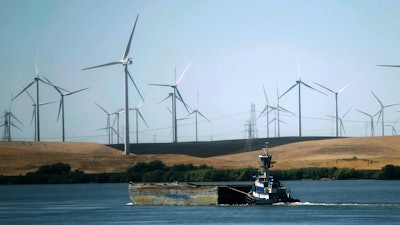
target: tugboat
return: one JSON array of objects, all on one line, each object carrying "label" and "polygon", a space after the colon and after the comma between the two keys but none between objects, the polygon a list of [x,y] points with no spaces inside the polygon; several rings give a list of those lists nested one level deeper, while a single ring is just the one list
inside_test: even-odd
[{"label": "tugboat", "polygon": [[263,153],[259,155],[261,162],[261,168],[258,175],[253,177],[256,179],[252,186],[251,191],[247,194],[246,199],[246,203],[253,205],[267,205],[279,203],[289,203],[298,202],[301,200],[292,198],[290,191],[278,180],[269,175],[269,170],[272,158],[272,156],[268,154],[268,142],[266,142],[266,148],[263,148]]}]

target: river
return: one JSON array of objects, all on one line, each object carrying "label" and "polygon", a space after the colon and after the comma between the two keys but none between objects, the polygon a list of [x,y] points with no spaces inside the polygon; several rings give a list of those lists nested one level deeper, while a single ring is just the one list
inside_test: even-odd
[{"label": "river", "polygon": [[80,184],[58,185],[6,185],[0,186],[0,224],[7,224],[145,224],[378,224],[398,224],[400,220],[400,181],[358,180],[350,180],[348,181],[287,181],[283,183],[291,189],[293,197],[301,199],[301,203],[286,205],[260,206],[208,206],[204,207],[142,206],[130,205],[128,195],[128,184]]}]

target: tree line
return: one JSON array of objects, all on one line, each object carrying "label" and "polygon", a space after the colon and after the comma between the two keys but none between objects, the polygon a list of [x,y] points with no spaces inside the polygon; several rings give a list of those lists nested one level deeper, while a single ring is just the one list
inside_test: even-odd
[{"label": "tree line", "polygon": [[[172,166],[166,166],[162,161],[157,160],[150,162],[140,162],[136,164],[123,173],[113,173],[87,174],[80,170],[74,170],[73,172],[68,164],[60,163],[49,165],[42,165],[37,171],[28,173],[23,176],[0,176],[0,184],[60,184],[83,183],[126,183],[130,181],[139,182],[170,182],[174,181],[191,182],[230,181],[249,181],[253,180],[253,176],[257,174],[258,170],[254,168],[230,169],[218,169],[205,165],[195,166],[192,164],[176,164]],[[308,179],[312,180],[327,179],[335,179],[339,180],[348,179],[373,179],[396,180],[400,179],[400,166],[386,165],[380,170],[358,170],[347,168],[319,168],[317,167],[286,170],[271,170],[271,175],[280,180],[297,180]]]}]

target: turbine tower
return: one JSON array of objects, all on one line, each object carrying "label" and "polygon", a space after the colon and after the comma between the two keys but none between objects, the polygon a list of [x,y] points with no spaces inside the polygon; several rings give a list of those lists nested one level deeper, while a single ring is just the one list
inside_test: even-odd
[{"label": "turbine tower", "polygon": [[322,85],[315,82],[312,82],[319,86],[334,94],[335,94],[335,98],[336,120],[336,137],[339,137],[339,125],[338,108],[338,94],[344,91],[350,84],[347,85],[342,88],[336,92]]},{"label": "turbine tower", "polygon": [[64,98],[65,96],[69,96],[74,94],[88,89],[88,87],[75,91],[67,93],[63,92],[62,89],[52,84],[48,79],[44,77],[47,82],[51,84],[54,88],[60,95],[60,99],[59,108],[58,112],[57,121],[59,120],[60,112],[61,110],[62,124],[62,142],[65,142],[65,125],[64,108]]},{"label": "turbine tower", "polygon": [[380,112],[379,110],[379,115],[378,120],[379,122],[379,118],[382,117],[382,136],[384,136],[384,109],[390,107],[397,105],[399,105],[400,103],[388,105],[383,105],[383,104],[380,100],[374,93],[374,91],[373,93],[371,89],[371,92],[375,98],[376,98],[379,103],[381,107]]},{"label": "turbine tower", "polygon": [[[47,82],[42,80],[39,76],[39,72],[36,60],[36,57],[34,57],[35,68],[36,76],[32,82],[20,92],[12,99],[12,101],[14,100],[26,90],[31,86],[36,83],[36,102],[39,103],[39,81],[45,84],[52,86],[51,84]],[[35,108],[36,112],[34,113],[36,114],[35,119],[35,141],[39,142],[40,140],[40,125],[39,108],[40,104],[37,104]]]},{"label": "turbine tower", "polygon": [[139,15],[138,15],[134,24],[128,43],[122,58],[120,61],[112,62],[96,66],[85,68],[81,70],[86,70],[101,67],[109,66],[119,64],[123,66],[124,67],[125,79],[125,140],[124,147],[125,155],[129,155],[130,151],[129,132],[129,111],[128,90],[128,77],[129,77],[135,87],[141,98],[144,102],[144,100],[138,88],[130,74],[128,70],[128,65],[132,64],[132,60],[131,58],[127,58],[129,53],[133,34],[139,17]]},{"label": "turbine tower", "polygon": [[[181,94],[180,93],[178,87],[178,85],[181,81],[187,70],[190,65],[190,63],[188,63],[188,64],[185,68],[180,77],[173,85],[161,84],[149,84],[155,86],[170,87],[173,89],[172,96],[171,93],[170,93],[167,98],[166,97],[163,101],[170,97],[172,97],[172,119],[173,139],[173,143],[177,143],[178,139],[177,138],[177,125],[176,106],[176,99],[180,100],[182,102],[186,109],[189,114],[189,110],[187,105],[184,101]],[[176,75],[176,67],[175,69],[175,77]]]},{"label": "turbine tower", "polygon": [[198,110],[199,106],[199,92],[197,92],[197,105],[196,109],[191,112],[187,117],[191,116],[191,115],[195,114],[195,130],[196,138],[196,142],[198,142],[198,115],[199,115],[205,119],[209,122],[212,122],[208,119]]},{"label": "turbine tower", "polygon": [[299,137],[302,137],[301,117],[301,85],[303,85],[309,88],[325,95],[326,94],[322,92],[301,81],[300,68],[298,64],[298,79],[295,84],[291,86],[288,90],[281,95],[278,99],[282,98],[283,96],[295,87],[298,86],[298,90],[299,112]]},{"label": "turbine tower", "polygon": [[367,116],[371,119],[370,124],[371,122],[371,136],[374,136],[374,122],[373,115],[367,113],[360,110],[356,109],[357,111]]}]

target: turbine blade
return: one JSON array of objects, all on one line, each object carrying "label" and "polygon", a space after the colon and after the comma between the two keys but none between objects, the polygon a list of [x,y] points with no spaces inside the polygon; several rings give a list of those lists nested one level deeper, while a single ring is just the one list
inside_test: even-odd
[{"label": "turbine blade", "polygon": [[130,74],[127,68],[127,66],[125,66],[125,71],[128,75],[130,79],[135,87],[137,91],[140,96],[141,100],[144,101],[144,99],[137,86]]},{"label": "turbine blade", "polygon": [[13,101],[14,100],[20,95],[33,84],[37,81],[34,81],[32,82],[20,92],[11,100]]},{"label": "turbine blade", "polygon": [[51,104],[55,102],[56,101],[52,101],[50,102],[40,103],[39,106],[41,106]]},{"label": "turbine blade", "polygon": [[64,96],[66,96],[74,94],[88,89],[90,88],[88,87],[86,88],[85,88],[72,92],[69,93]]},{"label": "turbine blade", "polygon": [[129,53],[130,49],[130,47],[132,39],[134,32],[139,16],[138,14],[132,30],[128,43],[126,48],[122,59],[125,60]]},{"label": "turbine blade", "polygon": [[188,113],[189,113],[189,109],[190,107],[186,104],[181,95],[178,88],[176,86],[176,90],[181,102],[183,103]]},{"label": "turbine blade", "polygon": [[57,121],[59,121],[59,118],[62,107],[63,102],[62,99],[60,101],[59,108],[58,112]]},{"label": "turbine blade", "polygon": [[269,104],[268,99],[265,89],[264,84],[263,86],[263,90],[264,94],[267,104],[268,106]]},{"label": "turbine blade", "polygon": [[163,102],[172,96],[171,92],[168,96],[159,102],[157,103],[159,104]]},{"label": "turbine blade", "polygon": [[257,118],[258,119],[261,117],[268,108],[268,106],[265,106],[265,107],[262,111]]},{"label": "turbine blade", "polygon": [[300,68],[299,62],[297,66],[298,66],[298,81],[301,81],[301,77]]},{"label": "turbine blade", "polygon": [[312,82],[315,84],[321,87],[322,88],[323,88],[329,91],[330,92],[334,93],[334,94],[336,93],[332,90],[322,85],[315,82]]},{"label": "turbine blade", "polygon": [[357,111],[367,116],[372,117],[371,115],[364,112],[360,110],[356,109]]},{"label": "turbine blade", "polygon": [[352,108],[350,108],[342,117],[342,119],[350,112]]},{"label": "turbine blade", "polygon": [[35,115],[36,117],[36,106],[35,104],[33,111],[31,121],[31,125],[30,123],[31,127],[33,122]]},{"label": "turbine blade", "polygon": [[166,108],[172,115],[172,111],[167,107]]},{"label": "turbine blade", "polygon": [[311,89],[312,89],[324,95],[326,95],[326,94],[316,89],[305,83],[301,81],[300,82],[300,83]]},{"label": "turbine blade", "polygon": [[173,85],[159,84],[150,84],[148,85],[156,86],[169,87],[175,87]]},{"label": "turbine blade", "polygon": [[106,111],[108,110],[106,110],[101,106],[97,103],[95,103],[98,107],[104,111],[107,115],[110,114]]},{"label": "turbine blade", "polygon": [[86,68],[82,69],[83,70],[87,70],[95,68],[109,66],[111,65],[122,64],[121,62],[112,62],[108,63],[99,65]]},{"label": "turbine blade", "polygon": [[386,108],[398,105],[400,105],[400,103],[395,103],[397,104],[393,104],[385,106],[384,107]]},{"label": "turbine blade", "polygon": [[200,116],[201,116],[209,122],[211,122],[208,118],[203,115],[200,111],[197,111]]},{"label": "turbine blade", "polygon": [[147,127],[149,127],[143,116],[139,110],[137,108],[138,112],[138,113],[141,118]]},{"label": "turbine blade", "polygon": [[282,97],[291,90],[297,85],[299,84],[297,83],[292,86],[277,99],[280,99]]},{"label": "turbine blade", "polygon": [[346,88],[350,86],[352,83],[350,83],[348,84],[339,90],[338,89],[338,93],[339,93],[343,92]]},{"label": "turbine blade", "polygon": [[34,59],[35,69],[35,73],[37,74],[35,74],[38,79],[39,76],[39,72],[37,64],[36,56],[36,52],[35,47],[33,47],[34,55]]},{"label": "turbine blade", "polygon": [[382,107],[384,107],[383,103],[382,103],[372,90],[371,91],[371,92],[373,95],[377,100],[381,106]]},{"label": "turbine blade", "polygon": [[176,81],[175,85],[178,85],[182,79],[186,72],[191,63],[190,61],[185,68],[177,82]]},{"label": "turbine blade", "polygon": [[34,104],[36,104],[36,103],[32,96],[27,89],[26,92],[27,94]]},{"label": "turbine blade", "polygon": [[400,65],[378,65],[376,66],[387,67],[400,67]]},{"label": "turbine blade", "polygon": [[13,113],[11,113],[11,116],[22,125],[24,124],[18,119],[18,118],[13,115]]}]

